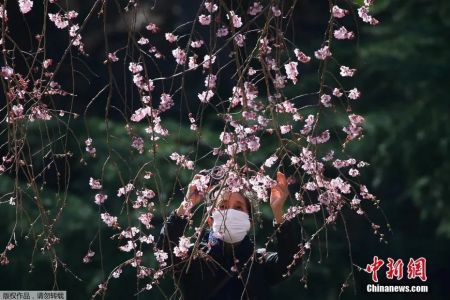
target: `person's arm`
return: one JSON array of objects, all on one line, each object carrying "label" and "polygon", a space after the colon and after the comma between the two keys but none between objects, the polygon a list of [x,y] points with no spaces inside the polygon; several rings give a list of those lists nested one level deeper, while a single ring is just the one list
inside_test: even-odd
[{"label": "person's arm", "polygon": [[284,278],[283,275],[289,272],[293,272],[298,263],[291,265],[294,261],[294,256],[298,250],[294,228],[292,222],[283,220],[283,210],[284,204],[289,194],[287,181],[285,175],[279,171],[277,174],[277,185],[273,187],[271,191],[270,202],[274,218],[276,224],[277,252],[270,252],[265,254],[263,258],[264,270],[266,279],[269,284],[274,284],[280,281]]},{"label": "person's arm", "polygon": [[[174,255],[173,251],[176,246],[178,246],[180,238],[183,234],[188,222],[188,217],[190,213],[190,209],[199,203],[203,199],[203,195],[198,192],[195,186],[191,183],[188,187],[186,198],[176,210],[172,211],[161,230],[156,246],[159,249],[167,253],[169,257],[168,262],[167,260],[168,265],[173,265],[179,262],[181,260]],[[195,179],[199,178],[197,174],[194,178]]]}]

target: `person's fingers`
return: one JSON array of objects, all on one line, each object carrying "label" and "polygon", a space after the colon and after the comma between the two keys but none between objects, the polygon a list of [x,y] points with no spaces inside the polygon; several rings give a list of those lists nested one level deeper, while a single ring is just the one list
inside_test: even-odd
[{"label": "person's fingers", "polygon": [[286,177],[282,172],[278,171],[277,174],[277,180],[278,184],[280,184],[284,186],[287,186],[287,181]]}]

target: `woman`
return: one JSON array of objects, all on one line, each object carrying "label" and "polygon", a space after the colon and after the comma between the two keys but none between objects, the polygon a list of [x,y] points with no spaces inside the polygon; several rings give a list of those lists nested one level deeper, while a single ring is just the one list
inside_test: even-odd
[{"label": "woman", "polygon": [[247,234],[250,228],[250,219],[251,205],[250,200],[240,193],[225,192],[219,196],[213,210],[211,217],[208,221],[212,229],[203,241],[195,247],[190,245],[187,259],[183,260],[172,254],[188,223],[187,219],[182,217],[189,213],[188,208],[197,205],[203,200],[203,196],[197,192],[195,186],[190,185],[186,202],[182,203],[178,209],[171,213],[161,232],[157,247],[168,253],[171,258],[170,262],[174,269],[174,277],[176,286],[180,288],[183,298],[187,300],[208,299],[271,299],[269,295],[269,286],[276,284],[283,279],[285,274],[292,271],[296,264],[292,264],[294,255],[298,251],[296,239],[291,223],[283,220],[283,207],[288,195],[288,187],[285,175],[278,171],[277,176],[277,184],[271,190],[270,203],[274,217],[274,225],[277,229],[276,236],[278,247],[278,252],[267,252],[263,249],[254,252],[254,245]]}]

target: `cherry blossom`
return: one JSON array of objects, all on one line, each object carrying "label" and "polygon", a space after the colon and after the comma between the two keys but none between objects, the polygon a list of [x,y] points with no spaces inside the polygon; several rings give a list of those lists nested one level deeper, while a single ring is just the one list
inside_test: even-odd
[{"label": "cherry blossom", "polygon": [[312,59],[310,58],[312,57],[308,56],[297,48],[293,50],[295,51],[294,52],[298,60],[299,61],[303,63],[307,63]]},{"label": "cherry blossom", "polygon": [[194,162],[187,159],[185,155],[181,155],[175,152],[174,152],[170,155],[170,159],[174,160],[175,161],[177,165],[181,166],[183,168],[192,170],[194,167]]},{"label": "cherry blossom", "polygon": [[346,66],[341,66],[340,69],[340,75],[343,77],[352,77],[354,74],[356,70],[357,69],[352,69]]},{"label": "cherry blossom", "polygon": [[231,26],[233,26],[235,28],[240,28],[243,24],[241,18],[232,10],[227,14],[227,18],[230,20]]},{"label": "cherry blossom", "polygon": [[210,25],[211,21],[211,16],[209,15],[207,16],[203,14],[198,17],[199,21],[200,24],[203,25]]},{"label": "cherry blossom", "polygon": [[350,90],[348,94],[348,97],[353,100],[355,100],[359,98],[361,94],[357,88],[353,88],[355,89]]},{"label": "cherry blossom", "polygon": [[352,31],[349,31],[343,26],[333,32],[333,34],[335,38],[340,40],[349,39],[353,39],[355,35],[354,34]]},{"label": "cherry blossom", "polygon": [[295,84],[297,83],[298,79],[297,80],[298,72],[297,67],[298,63],[296,62],[289,62],[289,63],[284,65],[285,70],[288,78]]},{"label": "cherry blossom", "polygon": [[165,39],[170,43],[175,43],[177,41],[178,37],[179,36],[177,36],[172,33],[166,33],[165,35]]},{"label": "cherry blossom", "polygon": [[33,6],[33,1],[27,0],[19,0],[19,7],[22,14],[26,14],[26,13],[30,12]]},{"label": "cherry blossom", "polygon": [[332,55],[331,51],[329,50],[329,46],[327,45],[323,47],[314,52],[316,58],[320,60],[324,60],[328,57]]},{"label": "cherry blossom", "polygon": [[108,213],[102,213],[101,216],[102,221],[109,227],[111,227],[116,226],[117,222],[117,217],[113,216],[112,216]]},{"label": "cherry blossom", "polygon": [[67,20],[64,16],[59,13],[54,14],[50,13],[48,15],[50,20],[54,23],[57,28],[62,29],[63,29],[69,25],[69,24]]},{"label": "cherry blossom", "polygon": [[343,9],[339,7],[336,5],[335,4],[332,8],[332,13],[333,17],[338,18],[342,18],[348,14],[348,10]]},{"label": "cherry blossom", "polygon": [[99,193],[95,195],[95,204],[99,205],[103,204],[108,197],[108,196],[102,193]]},{"label": "cherry blossom", "polygon": [[320,102],[326,107],[332,107],[331,100],[331,96],[326,94],[323,94],[320,99]]},{"label": "cherry blossom", "polygon": [[248,14],[252,16],[255,16],[258,15],[261,11],[262,13],[263,7],[260,2],[255,2],[249,7],[248,12]]},{"label": "cherry blossom", "polygon": [[90,184],[91,189],[96,190],[102,189],[102,186],[100,180],[95,179],[91,177],[89,181],[89,186]]},{"label": "cherry blossom", "polygon": [[185,51],[178,47],[179,48],[175,48],[177,49],[172,50],[172,54],[174,57],[177,63],[177,64],[182,65],[185,63],[186,59],[186,55]]},{"label": "cherry blossom", "polygon": [[189,248],[190,244],[189,238],[182,236],[179,240],[179,245],[175,247],[174,248],[173,253],[178,257],[185,257],[188,253]]},{"label": "cherry blossom", "polygon": [[208,12],[212,13],[217,11],[218,10],[218,6],[217,5],[210,2],[205,2],[205,8],[206,8]]}]

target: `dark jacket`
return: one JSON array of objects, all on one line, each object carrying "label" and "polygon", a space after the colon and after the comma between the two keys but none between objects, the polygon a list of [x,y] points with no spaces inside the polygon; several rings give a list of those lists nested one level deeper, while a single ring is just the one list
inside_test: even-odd
[{"label": "dark jacket", "polygon": [[[236,246],[224,242],[213,238],[211,234],[206,233],[197,249],[198,257],[190,259],[193,247],[191,245],[188,258],[182,260],[174,255],[173,251],[184,231],[187,225],[187,220],[178,216],[173,211],[161,231],[157,247],[168,253],[169,257],[167,262],[172,268],[176,286],[180,288],[182,293],[182,299],[189,300],[212,299],[218,300],[259,299],[271,299],[268,288],[285,278],[284,274],[288,273],[287,267],[293,262],[294,255],[298,250],[292,223],[287,221],[280,225],[276,233],[278,252],[254,251],[254,245],[248,235]],[[295,265],[290,268],[291,273],[294,269]]]}]

